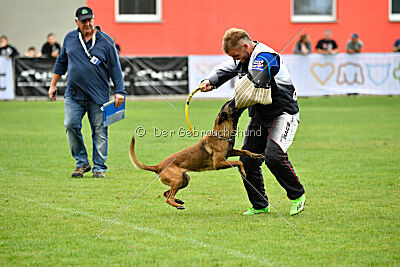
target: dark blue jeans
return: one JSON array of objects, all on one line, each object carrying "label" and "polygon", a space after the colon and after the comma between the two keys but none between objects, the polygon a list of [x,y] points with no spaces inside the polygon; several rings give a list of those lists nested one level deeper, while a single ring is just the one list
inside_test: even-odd
[{"label": "dark blue jeans", "polygon": [[107,169],[105,162],[108,155],[108,127],[103,127],[103,114],[101,110],[101,106],[92,100],[74,100],[69,97],[65,97],[65,116],[64,123],[72,156],[76,161],[76,167],[82,167],[89,164],[88,157],[81,132],[82,124],[82,119],[87,112],[92,131],[93,153],[92,159],[93,161],[93,172],[101,172],[105,173]]}]

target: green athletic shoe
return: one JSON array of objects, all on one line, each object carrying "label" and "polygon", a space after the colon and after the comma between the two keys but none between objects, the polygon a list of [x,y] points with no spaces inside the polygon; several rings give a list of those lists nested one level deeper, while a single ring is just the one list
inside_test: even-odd
[{"label": "green athletic shoe", "polygon": [[263,213],[267,213],[270,212],[270,206],[268,206],[262,209],[255,209],[251,207],[252,208],[248,208],[250,209],[242,214],[246,215],[254,215]]},{"label": "green athletic shoe", "polygon": [[302,211],[303,211],[305,202],[306,200],[304,193],[302,196],[297,199],[293,200],[291,200],[291,204],[290,215],[292,216],[298,214]]}]

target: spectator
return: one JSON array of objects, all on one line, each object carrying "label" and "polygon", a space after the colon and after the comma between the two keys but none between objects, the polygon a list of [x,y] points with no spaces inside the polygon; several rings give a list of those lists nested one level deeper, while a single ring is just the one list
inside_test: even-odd
[{"label": "spectator", "polygon": [[58,57],[61,47],[60,46],[56,41],[56,38],[54,33],[49,33],[47,37],[47,41],[42,47],[40,56],[51,58],[51,57],[56,58]]},{"label": "spectator", "polygon": [[28,48],[28,49],[24,54],[25,57],[37,57],[36,51],[35,47],[32,46]]},{"label": "spectator", "polygon": [[395,43],[393,48],[393,52],[400,52],[400,39],[397,39]]},{"label": "spectator", "polygon": [[56,86],[61,76],[68,72],[68,82],[64,96],[65,102],[65,113],[64,122],[72,156],[76,161],[76,168],[70,176],[80,178],[86,172],[91,170],[86,149],[81,130],[83,117],[87,112],[92,132],[93,151],[92,155],[93,163],[93,178],[104,178],[107,167],[105,163],[108,155],[108,127],[103,127],[103,114],[100,108],[104,104],[109,101],[110,91],[110,77],[115,87],[115,107],[119,107],[123,103],[126,96],[120,62],[114,47],[114,43],[108,35],[100,30],[98,26],[94,27],[94,16],[91,8],[85,6],[76,9],[75,22],[79,29],[71,31],[65,36],[62,49],[54,67],[53,76],[48,93],[51,100],[56,100],[57,94]]},{"label": "spectator", "polygon": [[12,46],[8,45],[8,40],[7,36],[3,35],[0,38],[0,56],[6,56],[9,58],[13,58],[19,55],[19,52]]},{"label": "spectator", "polygon": [[348,41],[346,51],[350,54],[356,53],[360,53],[363,46],[363,42],[358,39],[358,35],[359,34],[355,33],[351,35],[351,40]]},{"label": "spectator", "polygon": [[303,36],[302,34],[298,42],[296,43],[294,51],[295,54],[306,55],[310,54],[312,51],[312,47],[307,34],[304,34]]},{"label": "spectator", "polygon": [[316,51],[321,54],[334,54],[338,52],[338,47],[336,43],[332,38],[331,40],[331,32],[328,28],[326,31],[325,29],[325,37],[318,42],[316,47]]}]

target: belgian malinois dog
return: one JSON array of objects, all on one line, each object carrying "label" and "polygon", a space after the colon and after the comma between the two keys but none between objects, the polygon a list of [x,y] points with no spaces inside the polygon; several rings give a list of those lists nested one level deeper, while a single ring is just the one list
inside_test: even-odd
[{"label": "belgian malinois dog", "polygon": [[238,120],[244,109],[236,109],[234,100],[230,100],[223,105],[216,119],[213,131],[209,134],[201,138],[199,142],[194,145],[173,154],[166,158],[157,165],[153,166],[145,165],[139,161],[134,152],[135,140],[133,136],[129,149],[131,161],[137,168],[154,172],[158,174],[161,182],[171,187],[163,193],[167,203],[179,209],[184,209],[184,201],[175,198],[176,193],[187,186],[190,180],[189,171],[199,172],[203,171],[224,169],[234,167],[238,167],[240,173],[244,178],[246,175],[242,161],[227,161],[227,158],[233,156],[246,156],[254,158],[265,158],[260,154],[256,154],[246,150],[238,150],[233,148],[235,136]]}]

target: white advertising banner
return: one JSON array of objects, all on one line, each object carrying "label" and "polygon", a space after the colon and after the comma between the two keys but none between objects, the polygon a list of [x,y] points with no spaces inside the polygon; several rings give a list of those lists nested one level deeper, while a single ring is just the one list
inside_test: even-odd
[{"label": "white advertising banner", "polygon": [[14,99],[15,95],[14,85],[13,68],[12,59],[7,58],[9,57],[0,56],[0,100],[10,100]]},{"label": "white advertising banner", "polygon": [[310,96],[359,93],[360,94],[388,95],[400,94],[400,54],[390,53],[366,53],[357,55],[349,54],[323,55],[315,54],[306,56],[296,55],[283,55],[282,58],[284,62],[288,67],[295,87],[299,96]]},{"label": "white advertising banner", "polygon": [[[297,92],[298,96],[316,96],[327,95],[350,94],[396,95],[400,94],[400,54],[392,53],[367,53],[354,55],[344,54],[324,55],[314,54],[305,56],[297,55],[282,55],[283,62],[287,65]],[[197,88],[201,80],[214,68],[219,64],[227,60],[232,60],[227,56],[189,56],[189,90],[190,92]],[[195,94],[199,97],[217,97],[228,98],[232,97],[234,82],[229,81],[218,89],[211,92]]]}]

